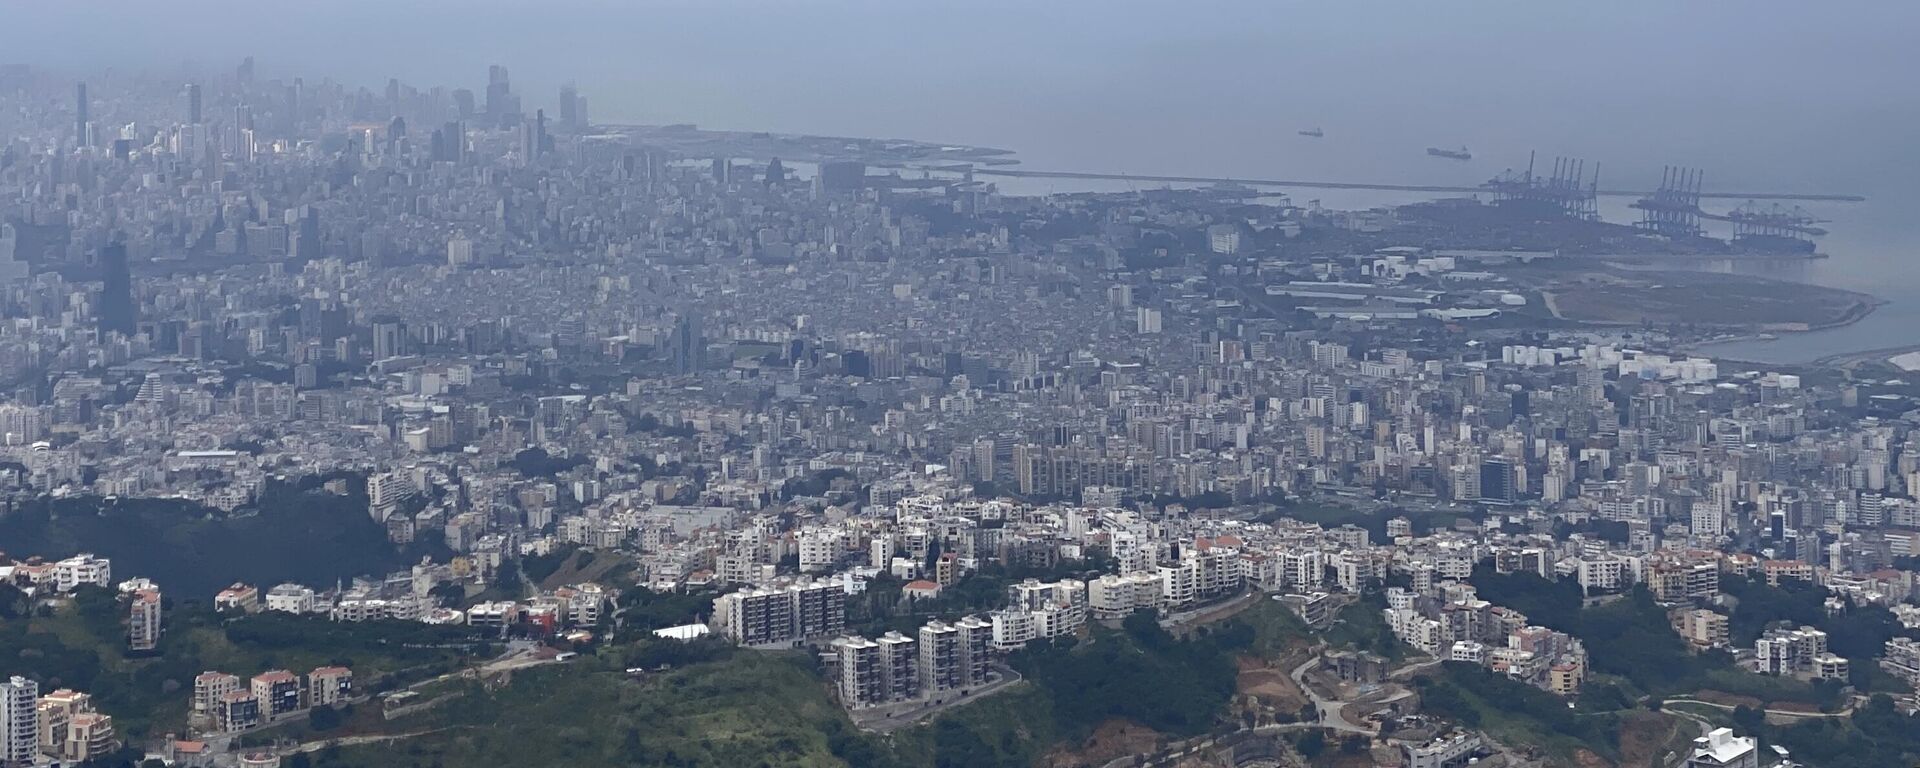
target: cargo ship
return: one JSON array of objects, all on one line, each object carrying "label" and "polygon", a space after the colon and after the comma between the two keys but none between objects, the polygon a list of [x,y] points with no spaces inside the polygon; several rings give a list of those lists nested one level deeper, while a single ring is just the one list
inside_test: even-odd
[{"label": "cargo ship", "polygon": [[1324,136],[1324,132],[1318,127],[1313,128],[1296,132],[1301,136],[1316,138],[1320,138]]},{"label": "cargo ship", "polygon": [[1459,160],[1469,160],[1473,157],[1466,147],[1462,146],[1459,150],[1451,150],[1434,147],[1429,147],[1426,151],[1428,155],[1438,157]]}]

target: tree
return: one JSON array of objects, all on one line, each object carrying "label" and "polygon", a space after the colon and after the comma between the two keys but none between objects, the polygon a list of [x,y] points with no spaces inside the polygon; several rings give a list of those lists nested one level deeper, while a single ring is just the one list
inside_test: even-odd
[{"label": "tree", "polygon": [[1302,756],[1311,759],[1321,754],[1325,748],[1325,737],[1322,731],[1318,729],[1312,729],[1305,732],[1297,741],[1296,748]]}]

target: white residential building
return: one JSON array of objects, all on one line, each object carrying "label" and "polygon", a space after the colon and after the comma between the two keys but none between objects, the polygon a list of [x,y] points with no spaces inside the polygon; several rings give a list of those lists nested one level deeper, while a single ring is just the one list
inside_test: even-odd
[{"label": "white residential building", "polygon": [[86,553],[82,553],[59,561],[55,565],[55,589],[61,592],[71,592],[80,585],[87,584],[103,587],[111,587],[111,564],[109,560]]},{"label": "white residential building", "polygon": [[305,615],[316,611],[317,595],[313,589],[296,584],[288,583],[271,588],[266,597],[266,609],[272,611],[278,611]]},{"label": "white residential building", "polygon": [[1704,736],[1694,739],[1694,750],[1685,763],[1685,768],[1759,768],[1760,762],[1756,740],[1750,737],[1737,737],[1729,728],[1718,728]]},{"label": "white residential building", "polygon": [[0,764],[33,764],[38,756],[38,720],[37,703],[40,689],[35,681],[15,675],[0,684]]},{"label": "white residential building", "polygon": [[1141,571],[1127,574],[1108,574],[1088,583],[1088,603],[1094,617],[1100,619],[1122,618],[1140,609],[1160,607],[1167,577],[1162,573]]}]

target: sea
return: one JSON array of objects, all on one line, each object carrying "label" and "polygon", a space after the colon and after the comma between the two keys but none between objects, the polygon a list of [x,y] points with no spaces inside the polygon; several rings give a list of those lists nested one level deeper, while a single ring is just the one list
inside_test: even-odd
[{"label": "sea", "polygon": [[[114,68],[219,76],[251,54],[262,77],[330,78],[380,91],[388,79],[484,90],[488,64],[505,64],[527,108],[554,109],[561,84],[575,82],[595,121],[913,139],[1013,149],[1022,167],[1045,170],[1463,185],[1558,156],[1583,158],[1606,188],[1653,189],[1667,166],[1698,168],[1709,190],[1858,194],[1866,203],[1802,203],[1832,231],[1819,244],[1830,258],[1796,265],[1753,265],[1771,276],[1870,292],[1888,302],[1865,320],[1841,328],[1708,347],[1715,356],[1784,364],[1845,352],[1920,345],[1920,92],[1911,79],[1920,69],[1920,2],[1806,3],[1799,0],[1616,0],[1589,3],[1233,0],[1162,3],[1104,0],[434,0],[277,5],[271,13],[244,13],[227,0],[120,5],[105,15],[83,3],[0,2],[10,33],[0,61],[83,71]],[[1421,199],[1418,195],[1299,190],[1293,200],[1351,208]],[[1003,178],[1001,188],[1016,193],[1128,188],[1125,183]],[[1428,146],[1471,149],[1469,162],[1429,157]],[[1603,208],[1609,220],[1630,220],[1624,199]]]}]

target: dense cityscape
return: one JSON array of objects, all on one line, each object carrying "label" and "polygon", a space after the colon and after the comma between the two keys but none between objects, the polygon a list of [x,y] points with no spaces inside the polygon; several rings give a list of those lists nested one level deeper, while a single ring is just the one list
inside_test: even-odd
[{"label": "dense cityscape", "polygon": [[0,67],[0,766],[916,765],[1279,766],[1642,765],[1716,767],[1913,765],[1920,757],[1919,463],[1910,355],[1773,367],[1705,356],[1702,342],[1844,324],[1873,311],[1872,296],[1675,267],[1703,259],[1813,258],[1811,227],[1748,218],[1729,240],[1709,238],[1663,186],[1638,225],[1601,221],[1578,174],[1506,176],[1477,194],[1350,211],[1234,183],[1097,193],[1015,194],[991,183],[1007,152],[945,144],[595,123],[580,88],[525,94],[501,65],[479,87],[268,76],[251,59],[201,79]]}]

